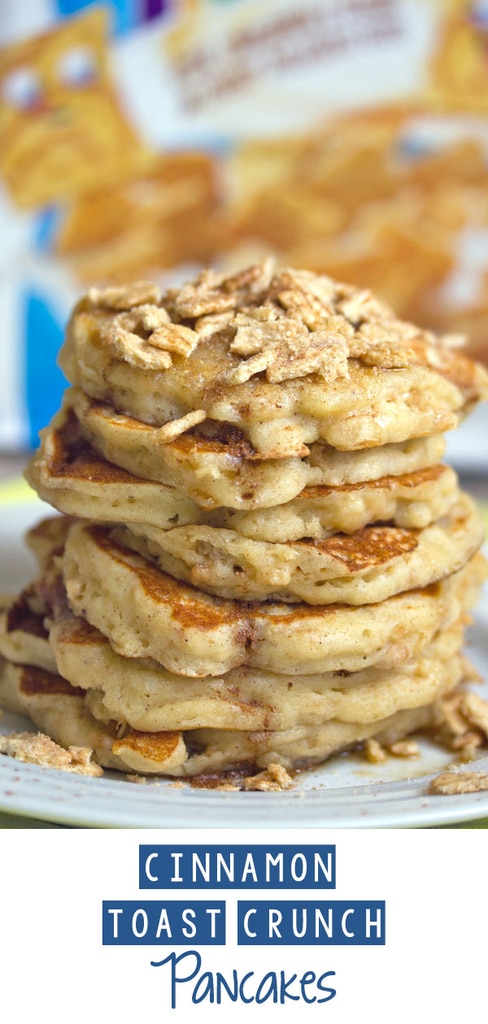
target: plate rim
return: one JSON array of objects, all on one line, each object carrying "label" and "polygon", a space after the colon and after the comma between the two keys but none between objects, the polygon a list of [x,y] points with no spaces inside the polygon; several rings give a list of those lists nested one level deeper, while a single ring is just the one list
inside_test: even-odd
[{"label": "plate rim", "polygon": [[[488,817],[488,791],[450,795],[429,795],[426,791],[429,781],[446,768],[419,772],[399,780],[360,781],[347,786],[298,788],[277,792],[247,792],[197,789],[180,780],[150,780],[147,785],[134,783],[107,771],[98,779],[22,762],[0,754],[0,812],[72,827],[119,828],[192,828],[204,826],[210,828],[289,828],[292,819],[294,828],[424,828],[455,825]],[[43,514],[55,514],[51,507],[38,499],[0,505],[0,527],[13,530],[13,541],[23,550],[24,544],[19,518],[35,523]],[[484,585],[474,615],[474,625],[485,619],[488,627],[488,585]],[[488,755],[458,766],[470,770],[488,770]],[[0,732],[8,725],[9,713],[4,711]],[[32,730],[32,723],[16,718]]]},{"label": "plate rim", "polygon": [[[376,829],[432,827],[453,824],[459,825],[488,816],[488,790],[469,794],[429,795],[426,788],[436,772],[395,782],[379,782],[320,791],[316,790],[249,793],[173,787],[171,783],[161,786],[162,794],[157,783],[144,786],[112,778],[91,778],[18,761],[2,756],[0,760],[0,811],[62,825],[96,828],[202,828],[202,818],[206,828],[290,828],[290,808],[294,814],[294,828],[372,828]],[[128,807],[120,813],[120,805],[134,788],[146,790],[143,800],[135,794]],[[341,817],[320,813],[325,808],[335,811],[334,804],[346,810],[348,803],[355,808]],[[488,756],[469,763],[469,770],[488,770]],[[37,792],[27,793],[29,785],[34,785]],[[96,786],[96,800],[90,799]],[[354,788],[362,790],[360,794],[353,794]],[[252,805],[257,799],[260,804],[253,809]]]}]

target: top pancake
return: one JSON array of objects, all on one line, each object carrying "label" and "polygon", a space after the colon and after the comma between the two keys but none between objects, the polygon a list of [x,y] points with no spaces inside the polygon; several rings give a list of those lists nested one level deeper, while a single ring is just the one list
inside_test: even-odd
[{"label": "top pancake", "polygon": [[240,430],[257,455],[267,459],[307,456],[310,444],[322,439],[338,450],[355,451],[451,430],[478,400],[488,396],[488,372],[452,346],[450,338],[440,339],[398,319],[368,293],[306,271],[277,270],[267,261],[232,276],[205,271],[194,281],[161,295],[157,286],[143,281],[126,288],[91,289],[74,309],[59,362],[68,380],[119,412],[160,427],[159,445],[189,431],[211,435],[214,424],[224,423]]}]

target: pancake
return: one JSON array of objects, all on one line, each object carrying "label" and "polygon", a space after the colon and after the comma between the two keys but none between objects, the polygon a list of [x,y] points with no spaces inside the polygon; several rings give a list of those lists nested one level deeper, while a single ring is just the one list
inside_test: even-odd
[{"label": "pancake", "polygon": [[8,604],[0,614],[0,653],[6,659],[15,663],[32,664],[48,671],[57,671],[56,661],[49,640],[49,634],[44,621],[46,616],[46,608],[35,585],[30,585]]},{"label": "pancake", "polygon": [[90,748],[97,763],[106,768],[122,770],[127,768],[124,760],[117,757],[112,750],[115,729],[97,722],[86,708],[83,691],[73,687],[58,675],[34,666],[15,664],[0,658],[0,701],[3,707],[19,715],[28,716],[36,727],[67,750],[70,746]]},{"label": "pancake", "polygon": [[41,431],[41,443],[26,467],[24,476],[41,498],[63,513],[84,518],[117,522],[145,521],[162,528],[169,528],[177,524],[200,522],[203,518],[202,510],[190,499],[173,486],[142,479],[111,463],[97,454],[83,437],[74,413],[68,406],[57,413],[48,427]]},{"label": "pancake", "polygon": [[79,750],[105,768],[185,779],[305,768],[372,739],[389,744],[420,728],[439,727],[441,706],[470,676],[462,651],[467,616],[488,576],[480,515],[451,468],[441,464],[446,436],[488,393],[488,371],[465,355],[459,337],[441,336],[401,321],[367,292],[306,271],[278,270],[268,261],[234,274],[202,272],[195,280],[162,292],[151,282],[89,290],[73,310],[59,360],[70,385],[25,472],[38,494],[61,513],[39,522],[24,538],[38,562],[38,576],[0,613],[0,704],[29,717],[46,741]]},{"label": "pancake", "polygon": [[431,587],[400,594],[377,605],[312,607],[306,604],[288,605],[281,603],[239,602],[213,597],[171,577],[112,539],[108,528],[78,522],[70,527],[61,566],[71,610],[98,628],[109,640],[114,650],[126,657],[150,657],[174,673],[193,677],[217,676],[241,665],[295,675],[333,671],[356,671],[372,665],[392,666],[407,659],[428,641],[451,613],[453,602],[466,587],[470,594],[477,592],[477,582],[485,578],[485,560],[471,559],[464,570]]},{"label": "pancake", "polygon": [[444,436],[439,435],[357,452],[340,452],[321,442],[311,445],[309,456],[278,459],[260,459],[239,433],[224,427],[205,436],[193,432],[182,434],[172,441],[162,441],[157,430],[135,419],[114,412],[108,405],[90,400],[78,389],[70,389],[65,398],[65,406],[74,410],[84,437],[99,455],[136,476],[163,483],[177,489],[204,509],[225,508],[251,510],[282,505],[297,496],[308,486],[342,486],[437,466],[445,448]]},{"label": "pancake", "polygon": [[[49,634],[45,634],[44,642],[47,652],[32,644],[34,615],[22,628],[19,624],[16,630],[17,641],[14,658],[8,658],[4,635],[0,637],[0,654],[14,663],[39,667],[53,674],[58,673],[74,687],[87,691],[86,703],[97,719],[127,723],[134,730],[154,732],[205,727],[238,730],[285,730],[298,725],[312,726],[333,719],[344,722],[368,722],[383,718],[399,710],[425,705],[456,685],[463,673],[463,661],[460,650],[463,639],[463,620],[439,632],[413,659],[394,669],[371,668],[354,673],[340,672],[296,677],[250,669],[237,669],[217,678],[192,679],[174,675],[149,659],[124,658],[114,652],[104,635],[69,611],[60,578],[45,581],[44,590],[50,593],[52,605],[49,609]],[[37,626],[42,630],[45,614],[39,612]]]},{"label": "pancake", "polygon": [[416,657],[395,670],[373,668],[350,674],[342,672],[308,676],[290,676],[250,669],[235,669],[220,677],[195,680],[174,675],[148,659],[128,659],[116,654],[100,632],[74,616],[65,613],[50,629],[50,637],[59,673],[70,682],[88,691],[88,706],[98,708],[96,716],[126,722],[135,730],[158,731],[207,727],[238,730],[287,729],[297,725],[313,725],[333,718],[345,722],[367,722],[386,717],[398,710],[425,705],[450,689],[461,679],[463,666],[460,650],[463,638],[462,623],[441,631]]},{"label": "pancake", "polygon": [[307,456],[309,445],[321,439],[339,450],[360,450],[451,430],[478,401],[488,396],[488,372],[443,339],[401,321],[368,293],[307,271],[277,270],[269,264],[251,266],[234,276],[205,271],[195,280],[161,295],[155,285],[142,283],[126,288],[91,289],[75,306],[60,355],[60,364],[68,380],[93,398],[107,403],[115,410],[160,428],[160,437],[169,440],[205,421],[223,423],[239,430],[260,458],[273,459]]},{"label": "pancake", "polygon": [[113,528],[112,537],[123,546],[131,548],[172,576],[221,598],[249,601],[258,600],[303,601],[311,605],[345,604],[354,605],[379,603],[402,591],[428,586],[460,569],[481,545],[484,535],[484,525],[476,506],[468,495],[459,492],[458,500],[446,515],[422,530],[407,530],[388,525],[373,525],[350,535],[336,534],[321,540],[304,539],[283,544],[273,544],[243,537],[234,531],[198,525],[179,527],[167,531],[141,524]]},{"label": "pancake", "polygon": [[225,509],[213,511],[206,520],[209,525],[231,529],[254,540],[275,543],[298,540],[304,537],[320,539],[334,533],[355,533],[371,523],[388,522],[404,529],[422,529],[442,516],[450,509],[457,496],[457,475],[449,465],[437,465],[398,475],[388,475],[372,480],[334,486],[321,485],[307,487],[294,499],[282,505],[271,508],[243,511]]},{"label": "pancake", "polygon": [[44,517],[36,523],[25,532],[24,538],[26,545],[34,556],[40,569],[44,569],[50,567],[56,555],[62,555],[67,536],[72,523],[76,521],[75,517],[59,515]]},{"label": "pancake", "polygon": [[83,436],[73,410],[68,407],[57,413],[49,427],[42,430],[40,446],[29,462],[25,472],[28,481],[42,499],[64,513],[84,518],[115,523],[144,523],[164,529],[198,523],[231,529],[256,540],[280,542],[308,537],[319,539],[333,532],[353,533],[372,522],[389,521],[401,527],[419,529],[444,514],[455,500],[457,480],[455,472],[448,466],[439,464],[396,476],[392,475],[364,482],[334,486],[321,485],[305,488],[297,497],[282,505],[245,512],[229,509],[205,510],[174,486],[143,479],[109,462],[97,453]]},{"label": "pancake", "polygon": [[280,764],[287,768],[303,768],[322,762],[333,754],[348,749],[373,736],[384,742],[394,742],[418,728],[425,728],[435,720],[435,704],[399,712],[387,718],[361,725],[332,721],[310,727],[296,726],[288,730],[251,732],[209,728],[184,731],[138,732],[118,722],[98,720],[87,705],[84,693],[57,675],[32,666],[17,665],[0,658],[0,700],[4,706],[20,714],[28,715],[36,727],[64,748],[81,747],[93,750],[94,759],[105,768],[182,778],[216,772],[237,771],[248,774],[272,764]]}]

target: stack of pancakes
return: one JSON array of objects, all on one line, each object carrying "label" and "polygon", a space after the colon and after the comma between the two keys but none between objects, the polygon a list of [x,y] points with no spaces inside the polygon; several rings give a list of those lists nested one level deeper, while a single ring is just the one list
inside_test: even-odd
[{"label": "stack of pancakes", "polygon": [[442,463],[445,436],[488,392],[488,373],[463,354],[457,337],[439,338],[399,319],[366,292],[305,271],[278,270],[267,261],[230,276],[205,270],[196,280],[165,292],[144,281],[125,288],[90,289],[72,314],[59,360],[70,384],[61,409],[47,428],[25,474],[40,496],[62,513],[40,523],[26,537],[40,565],[36,579],[2,613],[0,644],[3,660],[0,699],[4,706],[29,715],[37,727],[63,746],[86,745],[102,766],[177,777],[256,773],[273,764],[290,770],[320,763],[331,755],[374,739],[387,744],[433,724],[439,701],[464,683],[467,665],[462,653],[466,620],[486,576],[481,516],[450,467]]}]

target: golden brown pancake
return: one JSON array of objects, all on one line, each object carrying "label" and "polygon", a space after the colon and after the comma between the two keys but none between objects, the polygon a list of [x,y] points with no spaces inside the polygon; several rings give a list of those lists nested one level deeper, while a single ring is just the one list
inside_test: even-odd
[{"label": "golden brown pancake", "polygon": [[29,716],[48,742],[82,750],[83,767],[90,752],[105,767],[178,778],[305,768],[373,738],[387,743],[440,721],[439,704],[462,684],[469,669],[462,653],[467,616],[487,575],[481,517],[451,468],[441,464],[446,435],[488,392],[488,371],[465,356],[459,337],[440,337],[398,319],[369,293],[308,271],[278,270],[268,261],[233,274],[205,271],[194,280],[164,292],[149,282],[90,289],[73,310],[59,361],[71,385],[25,472],[38,494],[61,512],[28,531],[26,541],[38,561],[38,577],[0,615],[0,704]]},{"label": "golden brown pancake", "polygon": [[215,511],[205,518],[208,525],[230,528],[251,539],[273,543],[298,540],[304,537],[320,539],[334,533],[352,534],[371,523],[386,522],[408,529],[419,529],[425,527],[448,511],[457,497],[457,477],[451,467],[439,463],[433,466],[397,475],[390,474],[371,480],[334,486],[320,485],[307,487],[294,499],[282,505],[262,509],[243,511],[224,509]]},{"label": "golden brown pancake", "polygon": [[25,472],[26,478],[42,499],[64,513],[89,519],[107,520],[113,522],[145,521],[167,529],[177,524],[199,522],[203,517],[200,508],[174,486],[143,479],[130,473],[100,456],[82,435],[74,411],[68,407],[57,412],[49,427],[41,432],[41,444],[30,460]]},{"label": "golden brown pancake", "polygon": [[40,568],[44,569],[50,566],[55,556],[62,555],[67,536],[71,525],[76,519],[70,516],[56,515],[41,519],[26,531],[24,538],[27,546],[33,554]]},{"label": "golden brown pancake", "polygon": [[83,434],[73,409],[67,405],[42,432],[40,446],[28,463],[25,476],[40,497],[63,513],[100,521],[128,523],[144,523],[164,529],[199,523],[232,529],[256,540],[275,542],[299,539],[304,536],[319,539],[333,532],[352,533],[375,521],[389,521],[403,528],[423,528],[447,511],[456,498],[457,475],[449,466],[438,464],[406,473],[361,482],[331,486],[325,484],[307,487],[295,498],[281,505],[247,512],[230,509],[205,510],[175,486],[144,479],[117,466],[98,454]]},{"label": "golden brown pancake", "polygon": [[199,677],[220,674],[242,665],[295,675],[341,670],[354,671],[372,665],[391,666],[410,657],[434,633],[450,610],[453,590],[470,584],[472,569],[477,580],[485,578],[484,559],[469,561],[466,570],[430,587],[406,592],[374,605],[312,607],[303,603],[297,604],[228,601],[211,596],[171,577],[112,539],[108,528],[80,523],[70,527],[61,566],[69,602],[75,614],[85,618],[109,638],[114,650],[126,657],[151,657],[176,674]]},{"label": "golden brown pancake", "polygon": [[56,671],[56,660],[49,642],[49,634],[45,621],[47,610],[37,588],[32,584],[19,594],[0,614],[0,653],[5,658],[15,663],[33,664],[47,671]]},{"label": "golden brown pancake", "polygon": [[442,458],[446,443],[442,434],[355,452],[341,452],[320,441],[310,445],[309,456],[275,459],[259,458],[240,432],[223,425],[213,424],[211,432],[197,434],[193,431],[181,434],[172,440],[162,440],[157,429],[125,415],[116,413],[107,405],[88,398],[76,387],[66,394],[65,405],[74,409],[83,436],[97,452],[110,462],[138,476],[175,487],[203,508],[252,509],[282,505],[300,494],[305,487],[318,485],[339,486],[374,480],[387,475],[397,475],[432,467]]},{"label": "golden brown pancake", "polygon": [[[0,637],[0,653],[12,663],[32,666],[62,677],[76,689],[86,691],[86,704],[98,719],[125,723],[133,729],[146,732],[201,728],[248,730],[286,730],[298,725],[311,726],[331,720],[365,723],[383,718],[400,710],[427,704],[453,686],[463,674],[460,653],[463,636],[462,620],[438,632],[420,652],[402,665],[388,669],[374,667],[353,673],[339,672],[298,676],[248,669],[237,669],[216,678],[206,677],[199,679],[177,676],[150,659],[125,658],[114,652],[106,638],[85,620],[74,616],[68,607],[61,580],[48,574],[37,589],[47,596],[49,621],[48,632],[44,627],[46,611],[31,615],[22,627],[14,611],[20,602],[14,602],[9,610],[9,621],[14,614],[16,644],[13,657],[9,656],[7,630]],[[43,642],[51,656],[31,641],[35,631],[43,634]]]},{"label": "golden brown pancake", "polygon": [[368,293],[307,271],[275,270],[269,262],[229,275],[205,271],[196,280],[161,294],[154,284],[140,282],[126,288],[91,289],[74,309],[59,360],[68,380],[89,395],[110,405],[115,410],[160,428],[160,438],[171,439],[205,421],[223,423],[239,430],[260,458],[306,457],[309,445],[321,439],[339,450],[359,450],[451,430],[475,403],[488,395],[488,372],[442,339],[399,320]]},{"label": "golden brown pancake", "polygon": [[176,676],[149,659],[125,658],[115,653],[106,638],[87,622],[65,612],[50,628],[50,642],[54,650],[58,671],[73,684],[88,691],[88,703],[109,719],[127,722],[132,728],[143,731],[154,731],[208,727],[239,730],[287,729],[297,725],[314,725],[334,718],[344,722],[370,722],[401,710],[427,704],[456,683],[463,673],[459,657],[463,636],[462,622],[438,633],[415,658],[394,669],[371,668],[351,674],[341,672],[296,676],[249,669],[235,669],[219,677],[198,679]]},{"label": "golden brown pancake", "polygon": [[94,703],[90,707],[82,690],[72,686],[60,676],[32,666],[15,664],[0,658],[0,700],[5,707],[19,714],[28,715],[35,726],[64,748],[81,747],[92,751],[95,761],[107,768],[178,777],[189,777],[211,772],[239,771],[248,775],[273,763],[289,768],[309,767],[372,736],[391,743],[416,729],[433,724],[436,702],[409,710],[405,710],[373,722],[359,724],[332,720],[312,726],[297,726],[286,730],[250,732],[213,728],[154,732],[133,730],[125,724],[106,717]]},{"label": "golden brown pancake", "polygon": [[57,674],[29,665],[16,664],[0,658],[0,701],[4,707],[20,715],[27,715],[37,728],[63,747],[80,746],[92,749],[96,760],[101,766],[122,770],[127,766],[112,753],[112,746],[115,730],[96,721],[86,708],[83,691],[71,686]]},{"label": "golden brown pancake", "polygon": [[122,545],[137,551],[171,576],[222,598],[250,601],[259,600],[304,601],[311,605],[344,604],[355,605],[378,603],[400,592],[429,585],[461,568],[480,546],[484,536],[483,522],[475,505],[467,495],[459,491],[459,499],[445,515],[421,530],[408,530],[389,525],[372,525],[351,534],[335,533],[323,539],[304,538],[298,541],[275,544],[244,537],[231,530],[198,525],[176,527],[169,531],[139,524],[115,528],[111,536]]}]

